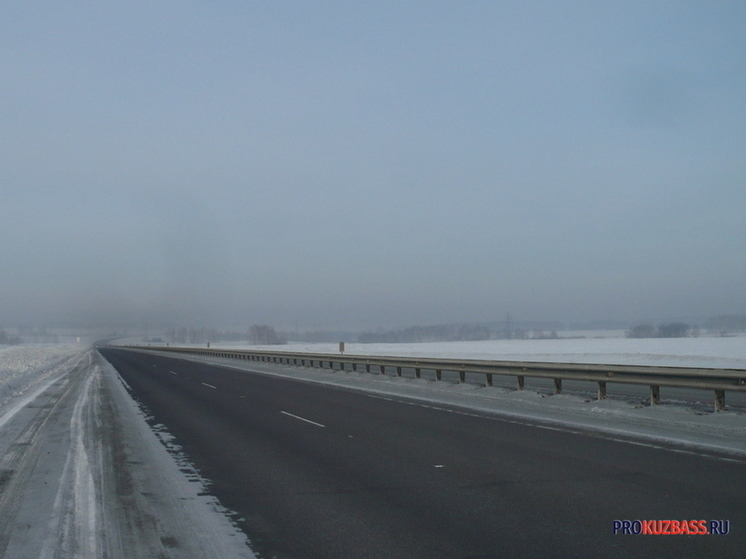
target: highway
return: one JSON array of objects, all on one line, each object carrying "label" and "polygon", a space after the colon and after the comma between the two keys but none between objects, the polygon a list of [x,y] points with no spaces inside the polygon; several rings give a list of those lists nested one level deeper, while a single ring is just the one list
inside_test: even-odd
[{"label": "highway", "polygon": [[[135,399],[148,410],[152,425],[164,425],[185,454],[210,483],[209,490],[232,512],[259,557],[280,559],[570,557],[743,557],[746,538],[746,462],[621,440],[444,406],[377,396],[131,350],[102,348],[100,352],[117,369]],[[613,535],[613,521],[622,520],[729,520],[729,535]]]}]

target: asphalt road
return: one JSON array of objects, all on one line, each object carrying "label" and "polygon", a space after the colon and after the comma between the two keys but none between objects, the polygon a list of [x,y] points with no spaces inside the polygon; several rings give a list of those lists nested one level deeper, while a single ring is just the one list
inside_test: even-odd
[{"label": "asphalt road", "polygon": [[[380,397],[129,350],[105,348],[100,351],[118,371],[134,396],[152,415],[151,423],[164,425],[204,477],[211,481],[210,491],[233,512],[260,558],[357,558],[638,557],[743,557],[746,539],[746,462],[610,439],[598,434],[573,432],[458,409]],[[729,520],[729,535],[613,535],[613,520]]]}]

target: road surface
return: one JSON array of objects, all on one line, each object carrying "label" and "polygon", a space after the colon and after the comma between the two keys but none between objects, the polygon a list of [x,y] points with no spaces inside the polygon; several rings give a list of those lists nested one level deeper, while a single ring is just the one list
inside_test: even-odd
[{"label": "road surface", "polygon": [[[444,406],[371,395],[131,350],[105,348],[100,350],[125,380],[133,397],[147,409],[153,424],[164,425],[185,454],[210,483],[209,490],[231,511],[259,557],[344,559],[359,558],[623,557],[743,557],[746,541],[746,462],[613,439],[597,433],[585,433]],[[729,520],[729,535],[613,535],[614,520]]]}]

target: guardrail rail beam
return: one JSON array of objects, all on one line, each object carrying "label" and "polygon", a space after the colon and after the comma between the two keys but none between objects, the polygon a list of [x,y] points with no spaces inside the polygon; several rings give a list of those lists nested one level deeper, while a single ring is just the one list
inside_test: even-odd
[{"label": "guardrail rail beam", "polygon": [[416,378],[421,378],[422,370],[434,371],[436,381],[442,381],[442,371],[458,373],[459,383],[465,383],[467,374],[485,374],[485,386],[492,386],[495,374],[507,377],[515,376],[518,390],[524,390],[526,377],[552,380],[555,394],[561,394],[563,380],[597,382],[598,400],[606,399],[607,393],[607,381],[624,384],[648,385],[650,390],[650,405],[660,404],[660,386],[715,391],[714,411],[725,411],[725,394],[726,390],[746,391],[746,369],[722,369],[706,368],[576,363],[526,362],[429,358],[416,358],[381,356],[360,356],[314,353],[255,350],[222,350],[218,348],[183,348],[168,346],[137,346],[133,349],[174,353],[191,353],[209,357],[227,358],[247,361],[293,365],[308,368],[320,367],[335,370],[335,362],[341,371],[347,371],[347,364],[351,365],[353,371],[358,371],[358,365],[364,365],[368,374],[374,365],[385,376],[387,367],[395,368],[397,376],[402,376],[402,369],[413,369]]}]

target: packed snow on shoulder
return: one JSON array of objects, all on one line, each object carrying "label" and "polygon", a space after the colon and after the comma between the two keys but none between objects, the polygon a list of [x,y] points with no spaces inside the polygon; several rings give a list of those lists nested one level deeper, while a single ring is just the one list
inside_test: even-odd
[{"label": "packed snow on shoulder", "polygon": [[235,526],[216,500],[208,495],[200,477],[184,475],[190,464],[176,461],[151,430],[145,416],[127,392],[114,369],[92,348],[80,345],[11,347],[0,350],[0,389],[3,395],[0,413],[0,557],[51,557],[62,559],[132,558],[190,559],[198,557],[221,559],[255,559],[244,534]]}]

